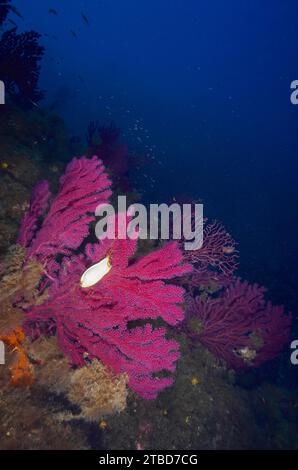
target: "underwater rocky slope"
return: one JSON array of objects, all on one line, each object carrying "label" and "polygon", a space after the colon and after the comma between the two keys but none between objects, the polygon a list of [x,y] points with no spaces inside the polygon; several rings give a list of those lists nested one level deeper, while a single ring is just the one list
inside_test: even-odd
[{"label": "underwater rocky slope", "polygon": [[[19,108],[12,107],[1,124],[1,228],[0,333],[10,347],[7,367],[0,369],[0,449],[35,449],[46,448],[165,449],[293,448],[297,442],[295,426],[297,411],[295,394],[267,382],[246,390],[238,384],[238,377],[189,334],[189,323],[177,331],[167,327],[167,335],[171,342],[180,345],[180,358],[177,363],[173,386],[164,390],[153,400],[148,401],[139,396],[137,387],[127,387],[129,377],[122,371],[117,375],[111,374],[98,358],[86,361],[81,369],[71,369],[54,336],[40,335],[34,343],[20,327],[28,307],[35,302],[32,319],[47,299],[48,291],[40,292],[39,283],[44,273],[43,254],[25,264],[26,248],[15,245],[24,213],[28,209],[32,189],[37,181],[50,176],[53,192],[57,191],[58,177],[64,172],[60,162],[70,158],[69,141],[62,122],[55,116],[45,111],[31,111],[29,120]],[[215,290],[214,278],[204,286],[201,299]],[[191,290],[204,285],[206,278],[191,281]],[[58,159],[52,160],[49,154],[49,142],[51,153]],[[185,278],[181,284],[185,287],[188,283]]]}]

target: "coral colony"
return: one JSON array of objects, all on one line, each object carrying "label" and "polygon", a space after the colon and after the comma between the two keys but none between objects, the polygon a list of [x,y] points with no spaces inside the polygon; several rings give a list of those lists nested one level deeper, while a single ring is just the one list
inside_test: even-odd
[{"label": "coral colony", "polygon": [[206,219],[204,222],[204,238],[203,246],[198,250],[191,250],[186,253],[186,255],[189,260],[195,267],[194,272],[199,276],[203,276],[204,273],[221,275],[228,279],[234,273],[237,267],[237,261],[238,255],[236,249],[236,244],[231,235],[227,233],[222,225],[216,221],[209,223]]},{"label": "coral colony", "polygon": [[[28,259],[36,257],[44,267],[46,278],[40,289],[48,289],[48,300],[41,305],[31,307],[26,313],[25,328],[35,337],[43,333],[47,334],[56,333],[61,348],[74,365],[83,365],[85,360],[99,359],[116,373],[125,372],[129,375],[129,386],[145,398],[155,398],[158,392],[172,383],[171,376],[156,376],[162,371],[173,372],[179,355],[178,342],[165,339],[165,328],[156,328],[145,320],[161,318],[170,325],[174,325],[183,319],[183,288],[166,283],[169,279],[186,274],[192,269],[190,264],[185,263],[177,242],[171,242],[160,249],[132,262],[137,246],[137,240],[124,239],[106,240],[100,243],[88,244],[77,254],[77,250],[87,236],[95,208],[100,203],[106,202],[111,194],[110,182],[99,159],[75,158],[68,166],[65,175],[61,177],[59,193],[53,201],[40,229],[33,233],[39,223],[39,216],[43,212],[48,200],[48,187],[44,182],[36,189],[29,211],[25,216],[18,242],[27,247]],[[82,276],[87,269],[108,258],[109,268],[99,282],[86,288]],[[45,195],[39,195],[42,187]],[[133,321],[141,323],[134,327]]]},{"label": "coral colony", "polygon": [[44,47],[39,44],[40,34],[34,31],[26,31],[21,33],[17,33],[17,27],[9,28],[5,22],[8,15],[12,8],[9,1],[3,1],[0,6],[0,25],[5,25],[8,29],[3,32],[0,38],[0,69],[1,79],[5,84],[6,92],[12,102],[17,104],[25,108],[36,106],[38,101],[42,99],[43,93],[38,87],[39,76],[40,72],[40,62],[44,54]]},{"label": "coral colony", "polygon": [[195,344],[198,340],[213,353],[217,358],[225,361],[228,365],[236,370],[259,366],[278,355],[289,339],[291,315],[285,315],[283,306],[274,306],[269,302],[265,302],[264,295],[267,290],[254,284],[250,286],[247,281],[242,281],[234,275],[238,262],[238,253],[235,242],[231,236],[218,221],[209,223],[205,220],[203,248],[199,250],[185,252],[186,259],[192,263],[194,268],[190,276],[184,279],[184,284],[187,288],[189,294],[187,303],[186,316],[183,326],[188,335]]},{"label": "coral colony", "polygon": [[[179,346],[177,342],[166,338],[166,328],[154,325],[154,320],[162,319],[166,325],[177,328],[181,323],[194,344],[199,341],[218,357],[236,370],[249,366],[258,366],[277,355],[289,338],[290,316],[285,315],[282,307],[275,307],[264,301],[264,289],[233,277],[238,263],[235,242],[219,223],[204,224],[205,241],[202,249],[195,252],[184,251],[181,243],[174,241],[167,242],[162,247],[143,256],[136,256],[138,240],[119,237],[120,219],[128,221],[130,216],[118,213],[116,221],[116,238],[92,242],[89,226],[94,220],[94,211],[99,204],[107,204],[111,195],[111,182],[100,159],[81,157],[70,162],[65,173],[60,179],[60,189],[46,213],[50,196],[47,182],[41,181],[34,190],[29,210],[24,217],[18,241],[26,249],[27,263],[35,259],[43,266],[44,274],[38,290],[43,300],[26,308],[24,329],[33,339],[43,335],[56,335],[61,349],[73,365],[82,366],[88,361],[99,360],[116,374],[127,373],[130,388],[144,398],[153,399],[162,390],[172,384],[176,361],[179,357]],[[184,316],[185,289],[179,283],[187,288],[186,320]]]},{"label": "coral colony", "polygon": [[206,302],[198,297],[190,300],[187,313],[187,327],[190,336],[194,341],[198,340],[220,359],[224,359],[233,369],[238,370],[251,366],[257,367],[278,355],[283,347],[288,342],[291,317],[284,315],[284,310],[282,306],[273,306],[270,302],[266,302],[264,298],[265,289],[255,284],[250,285],[245,281],[243,282],[239,279],[235,279],[219,296]]}]

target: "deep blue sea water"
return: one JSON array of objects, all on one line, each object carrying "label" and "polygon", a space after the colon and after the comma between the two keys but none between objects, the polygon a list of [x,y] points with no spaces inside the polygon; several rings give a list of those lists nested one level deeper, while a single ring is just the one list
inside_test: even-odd
[{"label": "deep blue sea water", "polygon": [[[206,217],[219,219],[239,243],[240,257],[239,275],[267,286],[274,302],[284,304],[297,317],[298,252],[297,248],[298,232],[297,206],[298,200],[298,107],[290,102],[291,82],[298,79],[298,2],[294,0],[84,0],[15,0],[14,4],[25,18],[13,17],[20,30],[33,29],[43,34],[41,42],[46,48],[41,70],[40,87],[45,90],[45,100],[40,105],[53,107],[65,120],[71,135],[80,137],[84,141],[88,122],[98,119],[103,125],[113,122],[122,129],[122,140],[127,143],[131,152],[141,155],[145,163],[134,175],[134,185],[142,194],[144,202],[167,202],[175,198],[202,200]],[[288,379],[293,386],[297,378],[297,372],[290,371]],[[294,320],[293,337],[298,329]]]}]

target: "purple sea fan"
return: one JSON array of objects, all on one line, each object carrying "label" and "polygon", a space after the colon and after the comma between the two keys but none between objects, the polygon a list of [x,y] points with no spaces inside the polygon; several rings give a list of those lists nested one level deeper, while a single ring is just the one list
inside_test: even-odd
[{"label": "purple sea fan", "polygon": [[29,208],[26,212],[23,218],[21,227],[17,243],[27,248],[29,247],[38,228],[38,223],[40,219],[44,214],[48,206],[48,202],[51,195],[48,182],[46,180],[42,180],[37,184],[33,190],[32,194]]},{"label": "purple sea fan", "polygon": [[[35,228],[29,215],[25,216],[21,228],[19,242],[28,246],[28,257],[35,256],[44,264],[55,259],[58,254],[63,255],[69,254],[75,249],[79,247],[83,240],[88,234],[90,222],[94,220],[94,212],[98,204],[107,202],[111,194],[111,183],[106,173],[101,160],[94,156],[91,160],[85,157],[75,158],[68,164],[64,175],[60,179],[60,189],[53,201],[40,229],[30,245],[23,235],[28,232],[28,222]],[[34,213],[34,208],[40,205],[39,201],[45,198],[48,190],[46,184],[42,183],[33,197],[29,211]]]},{"label": "purple sea fan", "polygon": [[237,263],[238,253],[236,249],[236,243],[232,237],[219,222],[215,221],[209,223],[205,220],[204,224],[203,235],[203,246],[197,250],[191,250],[185,251],[185,257],[194,264],[196,272],[206,273],[209,270],[217,273],[226,277],[231,277],[237,267]]},{"label": "purple sea fan", "polygon": [[[126,372],[129,377],[129,386],[143,398],[154,399],[159,391],[172,384],[173,379],[169,376],[160,376],[161,371],[169,373],[175,371],[175,362],[179,356],[178,342],[165,339],[165,328],[155,328],[148,322],[160,317],[168,324],[175,325],[183,319],[183,310],[184,290],[180,287],[169,284],[164,281],[191,271],[191,265],[183,263],[183,256],[176,241],[169,243],[162,248],[136,261],[130,261],[137,248],[137,240],[117,239],[86,246],[85,254],[64,260],[56,282],[49,288],[49,300],[43,305],[34,307],[26,314],[26,329],[36,334],[46,331],[56,332],[60,346],[73,364],[83,365],[85,356],[99,359],[116,373]],[[82,274],[90,266],[104,258],[109,256],[110,270],[96,285],[88,288],[81,288],[80,281]]]},{"label": "purple sea fan", "polygon": [[185,259],[193,264],[193,270],[190,276],[187,276],[180,281],[187,289],[193,297],[198,289],[211,287],[216,291],[228,286],[232,280],[238,264],[238,252],[236,248],[236,243],[232,237],[218,221],[209,222],[204,219],[203,236],[203,243],[202,247],[196,250],[184,250]]},{"label": "purple sea fan", "polygon": [[[35,227],[34,214],[39,214],[36,190],[29,212],[33,217],[32,223],[29,214],[22,225],[30,223],[30,230],[26,231],[24,225],[20,231],[31,234],[22,238],[26,244],[29,258],[36,257],[46,269],[47,281],[42,284],[48,286],[48,299],[41,305],[33,306],[26,311],[24,328],[34,337],[44,334],[56,334],[61,348],[73,365],[84,365],[86,357],[99,359],[116,373],[127,372],[130,387],[145,398],[155,398],[158,392],[172,383],[172,377],[159,374],[163,372],[169,373],[175,371],[175,362],[179,356],[178,342],[165,339],[165,328],[154,328],[151,322],[160,317],[168,324],[175,325],[183,319],[184,289],[168,283],[170,279],[188,273],[193,267],[186,263],[177,243],[172,242],[142,258],[136,260],[137,240],[123,239],[116,233],[116,239],[106,239],[96,244],[86,246],[84,252],[76,253],[88,233],[90,221],[94,219],[93,213],[98,204],[106,202],[111,194],[109,181],[101,161],[95,157],[89,159],[82,157],[71,162],[60,180],[60,188],[39,230],[33,239]],[[105,275],[94,283],[87,286],[81,281],[89,270],[105,262]],[[124,213],[124,221],[129,218]]]},{"label": "purple sea fan", "polygon": [[189,304],[187,315],[187,330],[193,340],[198,340],[205,346],[217,357],[226,361],[229,366],[237,370],[249,367],[257,367],[278,355],[288,340],[291,321],[291,315],[286,315],[282,306],[273,306],[270,302],[266,302],[264,298],[265,289],[256,284],[250,285],[245,281],[237,279],[228,287],[220,297],[204,301],[198,298],[192,300]]}]

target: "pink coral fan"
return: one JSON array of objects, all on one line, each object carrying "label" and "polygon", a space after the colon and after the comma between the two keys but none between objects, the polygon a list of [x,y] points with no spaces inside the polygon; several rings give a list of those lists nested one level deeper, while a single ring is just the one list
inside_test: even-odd
[{"label": "pink coral fan", "polygon": [[[182,306],[184,292],[183,288],[169,284],[168,280],[188,273],[193,267],[186,263],[177,243],[173,242],[139,259],[133,259],[137,249],[137,240],[123,239],[117,233],[116,239],[106,239],[96,244],[88,244],[79,255],[77,250],[88,234],[89,224],[94,218],[93,213],[98,204],[107,202],[110,195],[110,183],[101,161],[95,157],[89,159],[82,157],[71,162],[60,180],[60,188],[39,231],[33,236],[20,238],[28,248],[28,259],[37,258],[42,264],[47,275],[40,289],[48,288],[48,299],[41,305],[33,306],[26,311],[25,329],[35,337],[43,333],[57,335],[60,346],[73,365],[83,365],[87,357],[99,359],[116,373],[128,373],[130,387],[145,398],[155,398],[158,392],[172,383],[172,378],[161,374],[175,371],[175,362],[179,356],[178,343],[165,339],[165,328],[153,328],[151,321],[161,317],[168,325],[175,325],[184,318]],[[86,269],[108,257],[110,269],[101,280],[91,287],[86,288],[81,285],[81,278]],[[37,202],[35,193],[30,209],[33,214]],[[25,218],[21,231],[26,234],[26,222],[32,218]],[[34,232],[38,225],[30,223],[30,233]],[[124,213],[124,220],[129,220]]]},{"label": "pink coral fan", "polygon": [[230,284],[238,265],[238,252],[236,248],[236,243],[232,237],[219,222],[215,221],[208,223],[207,219],[204,220],[203,239],[203,246],[197,250],[191,250],[185,251],[185,259],[193,264],[193,270],[191,275],[182,279],[182,283],[193,296],[198,287],[207,287],[211,283],[218,286],[218,290]]},{"label": "pink coral fan", "polygon": [[[65,259],[56,282],[49,290],[49,300],[43,305],[34,307],[27,315],[26,325],[35,332],[47,325],[48,331],[56,331],[61,348],[73,364],[82,365],[86,356],[99,359],[116,373],[128,373],[130,387],[144,398],[154,399],[159,391],[172,384],[172,377],[155,375],[163,371],[170,372],[175,371],[175,361],[179,358],[178,343],[165,339],[165,328],[154,328],[150,322],[143,325],[141,321],[152,320],[161,317],[167,324],[174,325],[183,319],[183,311],[182,306],[184,290],[180,287],[165,283],[165,280],[184,274],[191,269],[190,265],[183,264],[183,257],[177,243],[172,242],[142,258],[131,263],[130,259],[135,253],[137,241],[128,239],[122,240],[106,240],[101,243],[86,246],[85,255]],[[80,285],[81,275],[89,265],[97,262],[109,255],[111,269],[97,284],[84,290]]]},{"label": "pink coral fan", "polygon": [[[60,179],[60,189],[53,201],[40,229],[33,238],[33,233],[37,228],[36,219],[43,211],[45,203],[49,196],[47,182],[40,183],[34,192],[29,211],[24,217],[20,232],[19,243],[28,248],[28,257],[34,256],[44,263],[49,259],[53,259],[59,254],[65,255],[78,248],[88,234],[90,222],[94,220],[94,212],[98,204],[108,202],[111,192],[110,188],[111,184],[101,160],[96,157],[89,159],[85,157],[73,159],[68,165],[65,173]],[[26,235],[29,231],[30,236]],[[32,243],[28,243],[33,239]]]},{"label": "pink coral fan", "polygon": [[251,285],[236,278],[219,298],[209,299],[205,302],[199,298],[193,299],[189,306],[187,327],[191,338],[198,340],[220,359],[224,359],[232,368],[239,370],[249,366],[257,367],[278,355],[288,340],[291,321],[291,315],[286,315],[282,306],[273,306],[270,302],[266,302],[264,298],[265,289],[255,284]]},{"label": "pink coral fan", "polygon": [[209,270],[214,271],[227,277],[229,277],[233,274],[237,267],[237,261],[238,255],[235,242],[231,236],[219,222],[215,221],[209,223],[204,221],[203,242],[203,247],[197,250],[190,250],[185,252],[186,258],[193,263],[197,271],[203,273],[207,272]]},{"label": "pink coral fan", "polygon": [[48,202],[51,195],[48,182],[46,180],[42,180],[37,184],[33,190],[32,194],[29,208],[26,212],[23,219],[17,243],[25,247],[29,247],[38,228],[38,223],[40,219],[44,214],[48,206]]}]

